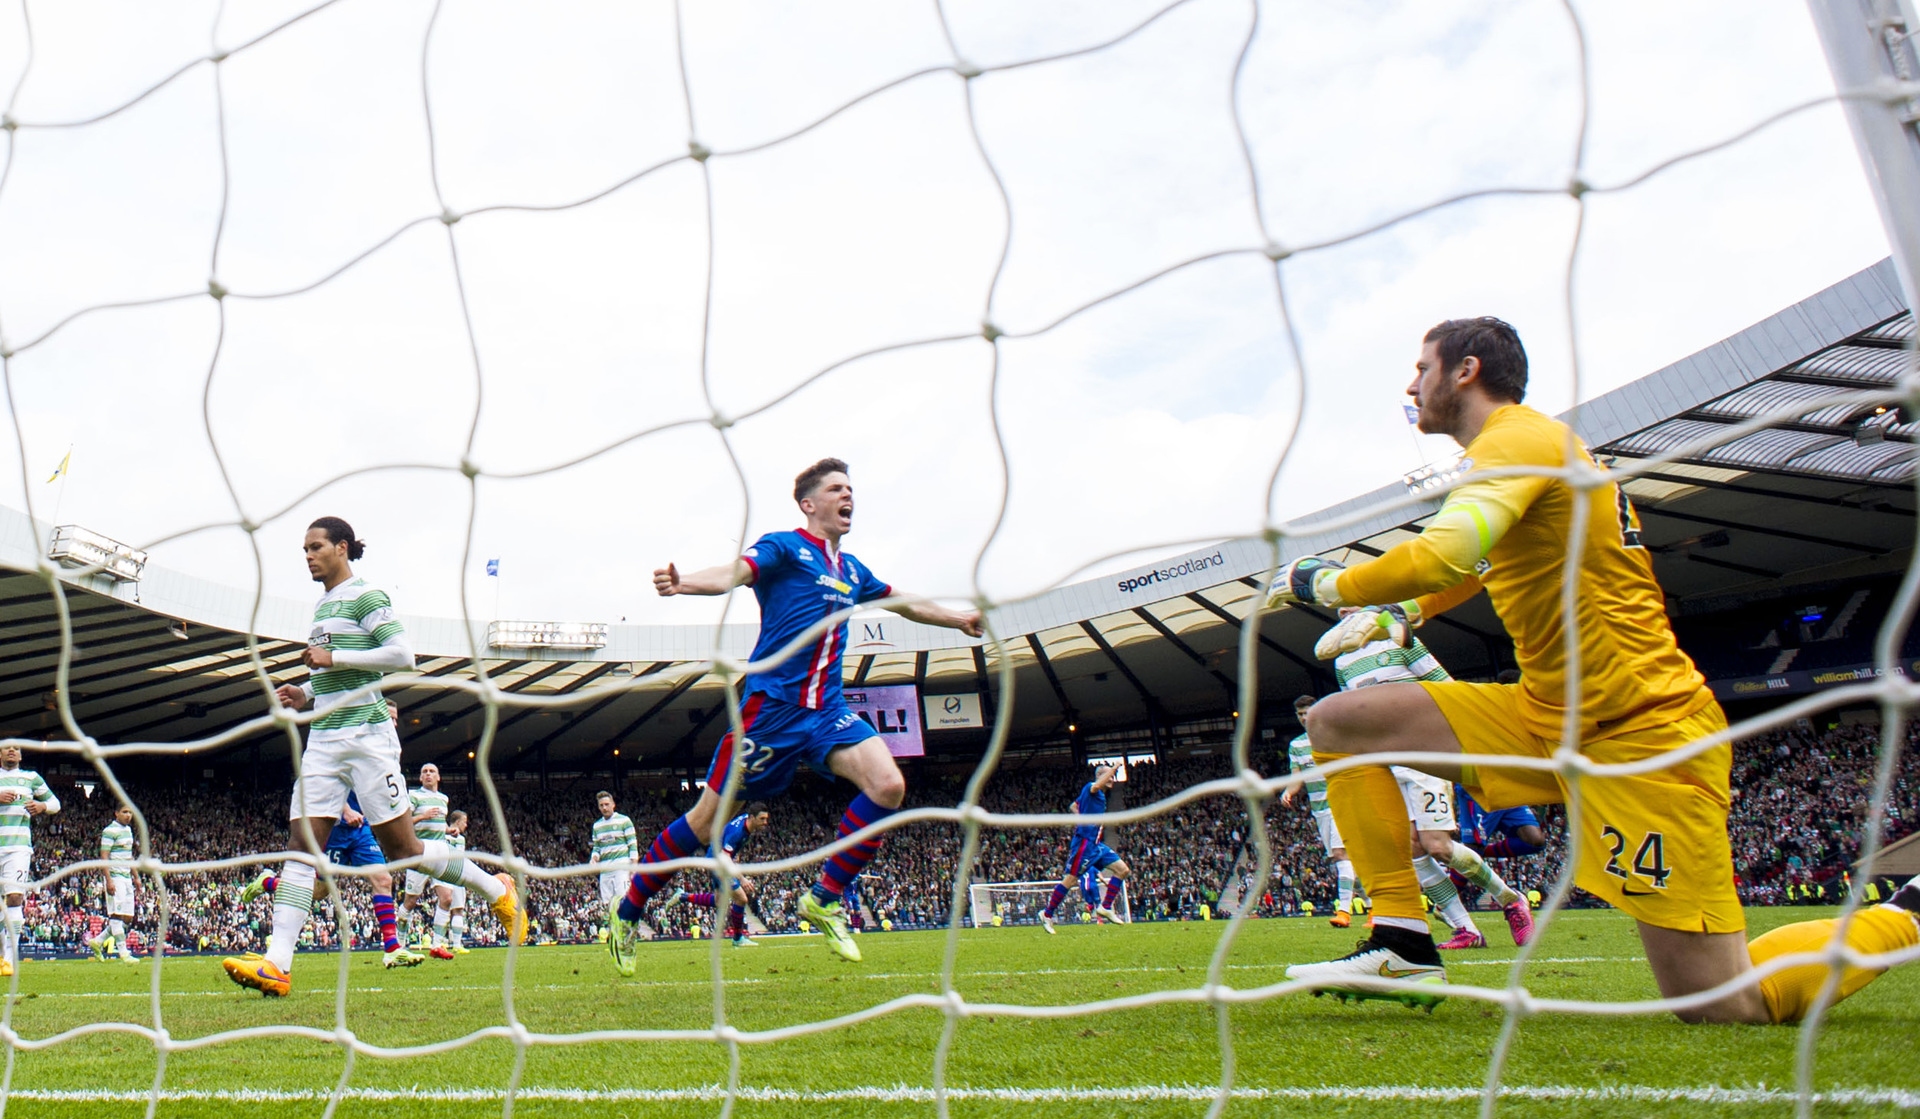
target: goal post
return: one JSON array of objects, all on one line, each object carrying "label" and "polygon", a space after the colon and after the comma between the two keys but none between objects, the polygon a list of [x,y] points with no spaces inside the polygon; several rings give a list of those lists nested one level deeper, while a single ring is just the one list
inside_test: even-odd
[{"label": "goal post", "polygon": [[[994,917],[999,916],[1002,926],[1036,924],[1059,880],[975,883],[969,885],[969,917],[974,927],[992,927]],[[1127,884],[1123,881],[1113,909],[1128,924],[1133,921]],[[1081,897],[1085,910],[1091,910],[1099,899]],[[1082,908],[1077,905],[1067,913],[1081,912]],[[1077,885],[1070,889],[1070,894],[1080,893]]]}]

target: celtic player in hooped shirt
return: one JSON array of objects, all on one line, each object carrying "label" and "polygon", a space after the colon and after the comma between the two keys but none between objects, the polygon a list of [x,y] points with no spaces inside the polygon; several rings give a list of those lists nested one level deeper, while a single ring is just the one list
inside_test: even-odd
[{"label": "celtic player in hooped shirt", "polygon": [[[729,778],[737,745],[741,755],[741,778],[733,793],[740,799],[765,799],[787,790],[800,763],[850,780],[860,790],[838,826],[842,838],[892,814],[904,800],[905,781],[884,742],[843,702],[841,660],[848,630],[844,617],[782,660],[746,677],[739,717],[747,736],[737,744],[730,729],[715,750],[704,790],[695,806],[660,833],[642,860],[643,865],[693,855],[712,838],[720,788]],[[760,605],[761,629],[752,659],[762,664],[827,617],[858,604],[896,595],[839,544],[851,529],[855,498],[845,462],[829,458],[815,463],[797,477],[793,496],[806,519],[805,528],[766,534],[734,561],[683,576],[672,564],[653,573],[659,595],[720,595],[750,584]],[[877,836],[826,859],[818,884],[801,899],[800,912],[824,933],[830,949],[855,962],[861,954],[847,930],[842,894],[882,845]],[[633,875],[627,895],[610,916],[609,948],[621,973],[633,974],[632,937],[644,906],[674,875],[644,869]],[[981,616],[924,602],[895,602],[886,608],[918,622],[981,635]]]},{"label": "celtic player in hooped shirt", "polygon": [[[1587,759],[1607,765],[1660,759],[1726,729],[1725,718],[1694,664],[1677,646],[1636,514],[1620,484],[1608,480],[1582,490],[1552,471],[1598,469],[1568,426],[1523,405],[1528,362],[1515,330],[1496,318],[1445,321],[1426,334],[1411,387],[1422,431],[1450,435],[1464,447],[1466,474],[1422,533],[1353,568],[1306,556],[1280,571],[1267,601],[1353,608],[1315,648],[1327,660],[1387,636],[1406,644],[1410,627],[1486,591],[1514,642],[1521,681],[1508,685],[1450,681],[1385,683],[1323,699],[1307,715],[1315,762],[1388,751],[1458,754],[1460,762],[1417,767],[1463,785],[1486,808],[1563,802],[1568,791],[1559,773],[1482,764],[1496,757],[1549,758],[1569,728]],[[1746,941],[1727,835],[1731,746],[1724,742],[1644,773],[1583,778],[1576,883],[1635,918],[1657,984],[1664,997],[1690,996],[1739,979],[1756,964],[1824,946],[1836,932],[1835,920],[1800,922]],[[1406,839],[1406,807],[1386,766],[1359,766],[1327,777],[1328,802],[1374,905],[1374,931],[1357,952],[1339,960],[1289,968],[1286,975],[1339,991],[1378,995],[1382,978],[1438,982],[1443,969],[1424,921]],[[1823,964],[1782,969],[1709,1003],[1676,1011],[1685,1021],[1798,1022],[1830,975]],[[1920,884],[1909,882],[1888,904],[1860,909],[1846,928],[1846,943],[1860,954],[1886,954],[1920,943]],[[1835,994],[1845,998],[1879,973],[1846,965]],[[1570,613],[1562,613],[1562,589],[1570,567],[1576,580]],[[1578,706],[1567,707],[1568,680],[1577,665]],[[1579,659],[1567,658],[1570,624]],[[1432,1002],[1403,988],[1394,997]],[[1569,542],[1584,543],[1569,565]]]},{"label": "celtic player in hooped shirt", "polygon": [[[298,769],[289,811],[292,846],[317,857],[352,793],[386,858],[396,861],[424,856],[423,869],[438,880],[479,890],[511,936],[524,941],[527,917],[509,875],[491,875],[451,852],[443,840],[422,842],[415,833],[401,767],[401,748],[390,709],[378,691],[383,674],[412,669],[415,658],[386,593],[354,575],[350,565],[365,549],[344,519],[323,516],[311,525],[302,544],[310,576],[326,588],[315,610],[304,662],[311,674],[305,685],[282,685],[275,694],[279,704],[298,710],[312,704],[317,710]],[[227,958],[222,965],[232,981],[274,997],[290,994],[292,957],[311,910],[317,874],[311,862],[290,858],[277,877],[272,930],[265,955]]]}]

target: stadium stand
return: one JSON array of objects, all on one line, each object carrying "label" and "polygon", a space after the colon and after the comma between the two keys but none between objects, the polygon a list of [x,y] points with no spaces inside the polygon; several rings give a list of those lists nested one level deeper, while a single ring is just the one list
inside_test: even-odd
[{"label": "stadium stand", "polygon": [[[1742,897],[1751,905],[1809,904],[1834,901],[1859,850],[1878,732],[1874,726],[1839,724],[1817,732],[1810,725],[1741,741],[1735,759],[1736,802],[1729,823]],[[1308,812],[1274,806],[1266,817],[1277,856],[1271,880],[1255,890],[1246,816],[1237,797],[1218,797],[1108,833],[1135,871],[1130,886],[1135,920],[1194,919],[1247,897],[1261,918],[1328,912],[1335,886]],[[179,785],[142,785],[129,790],[146,807],[159,853],[170,861],[204,860],[273,849],[284,843],[284,788],[262,791],[202,781]],[[926,928],[946,925],[959,834],[949,826],[917,825],[893,834],[864,884],[865,927]],[[246,910],[235,901],[246,872],[170,878],[174,912],[166,941],[172,951],[233,951],[256,947],[264,938],[265,905]],[[525,787],[503,791],[508,820],[520,852],[538,865],[558,866],[585,861],[591,789],[570,800]],[[818,779],[804,782],[775,808],[772,827],[755,838],[747,856],[762,861],[797,854],[829,841],[844,798]],[[31,944],[45,952],[79,953],[98,910],[98,876],[77,876],[29,901]],[[1065,831],[999,831],[990,836],[973,871],[977,881],[1039,881],[1060,876],[1066,843]],[[37,877],[91,855],[110,810],[105,797],[62,788],[68,808],[42,823],[34,869]],[[1058,811],[1075,796],[1087,770],[1069,763],[1026,767],[1015,757],[985,805],[1002,812]],[[590,878],[535,882],[534,905],[539,940],[591,942],[598,931],[598,905]],[[1223,755],[1129,766],[1125,803],[1141,805],[1230,772]],[[1539,855],[1494,864],[1517,888],[1544,890],[1560,868],[1563,817],[1557,808],[1541,815],[1552,844]],[[795,901],[814,876],[797,870],[764,878],[757,915],[772,933],[796,930]],[[1889,842],[1920,832],[1920,762],[1910,747],[1895,783],[1885,831]],[[690,803],[693,794],[629,788],[617,792],[640,830],[660,826]],[[710,912],[656,907],[648,917],[659,936],[686,937]],[[952,805],[960,796],[962,779],[948,775],[916,787],[911,804]],[[363,886],[347,887],[358,943],[375,943]],[[138,928],[151,931],[159,919],[155,897],[142,883]],[[314,925],[314,947],[332,947],[339,936],[329,914]],[[490,826],[475,813],[471,848],[497,850]],[[474,913],[473,944],[494,943],[500,933],[483,914]],[[1284,772],[1284,755],[1264,750],[1255,762],[1264,774]]]}]

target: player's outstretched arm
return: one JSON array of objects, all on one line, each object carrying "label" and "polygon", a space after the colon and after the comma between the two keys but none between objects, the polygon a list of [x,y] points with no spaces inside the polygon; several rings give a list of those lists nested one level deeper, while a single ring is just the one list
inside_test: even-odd
[{"label": "player's outstretched arm", "polygon": [[687,574],[680,574],[672,562],[664,568],[654,570],[653,581],[656,592],[663,597],[687,594],[709,596],[724,594],[739,586],[749,584],[753,578],[753,569],[744,559],[736,559],[729,564],[718,565]]},{"label": "player's outstretched arm", "polygon": [[[978,610],[954,610],[926,600],[912,600],[888,605],[885,609],[922,624],[957,629],[974,637],[982,636],[984,627]],[[895,595],[901,594],[896,590]]]}]

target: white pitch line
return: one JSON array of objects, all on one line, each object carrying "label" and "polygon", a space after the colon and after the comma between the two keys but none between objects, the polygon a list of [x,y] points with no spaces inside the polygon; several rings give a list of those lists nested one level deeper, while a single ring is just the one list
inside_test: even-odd
[{"label": "white pitch line", "polygon": [[[1762,1086],[1756,1088],[1621,1086],[1596,1087],[1514,1085],[1500,1088],[1502,1099],[1601,1103],[1777,1105],[1796,1101],[1797,1093]],[[947,1090],[948,1099],[1027,1103],[1207,1101],[1218,1096],[1218,1087],[1192,1084],[1057,1088],[955,1087]],[[44,1102],[115,1103],[211,1101],[245,1103],[316,1102],[331,1098],[329,1091],[243,1089],[139,1091],[15,1089],[9,1098]],[[1323,1086],[1282,1088],[1237,1087],[1229,1094],[1239,1100],[1459,1102],[1480,1099],[1483,1090],[1473,1087],[1377,1086]],[[728,1097],[723,1085],[708,1085],[681,1089],[604,1089],[526,1088],[514,1094],[518,1100],[570,1102],[713,1102]],[[932,1088],[897,1085],[827,1090],[804,1090],[744,1087],[733,1096],[745,1101],[821,1103],[849,1101],[934,1102]],[[339,1098],[353,1101],[498,1102],[507,1098],[502,1089],[442,1090],[352,1088],[339,1093]],[[1920,1089],[1846,1088],[1812,1093],[1815,1104],[1886,1106],[1920,1111]]]},{"label": "white pitch line", "polygon": [[[1184,969],[1176,966],[1091,968],[1052,968],[970,971],[961,978],[997,978],[1031,976],[1056,976],[1184,973],[1204,979],[1207,966],[1198,964]],[[499,984],[473,984],[406,987],[358,986],[348,988],[349,993],[499,991]],[[1534,959],[1529,966],[1551,964],[1644,963],[1644,956],[1614,957],[1597,956]],[[37,999],[70,998],[151,998],[150,990],[119,992],[37,992]],[[907,979],[938,979],[937,971],[900,973],[836,973],[840,978],[876,981]],[[774,979],[758,977],[735,977],[724,980],[730,986],[819,981],[824,977],[811,974],[797,974]],[[620,983],[621,987],[663,987],[711,989],[711,979],[690,980],[641,980]],[[1513,958],[1449,959],[1449,966],[1511,966]],[[548,984],[517,984],[519,991],[570,991],[595,984]],[[235,991],[162,991],[162,997],[234,997]],[[1290,963],[1228,964],[1229,971],[1267,971],[1283,969]],[[333,995],[335,988],[328,986],[298,992]]]}]

